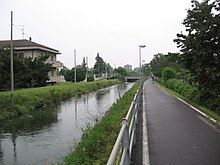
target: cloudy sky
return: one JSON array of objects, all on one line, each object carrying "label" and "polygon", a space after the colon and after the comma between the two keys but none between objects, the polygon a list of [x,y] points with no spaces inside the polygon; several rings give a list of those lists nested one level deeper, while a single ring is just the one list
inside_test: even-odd
[{"label": "cloudy sky", "polygon": [[126,64],[132,64],[133,68],[139,65],[138,45],[143,44],[147,47],[142,49],[142,59],[149,63],[152,59],[154,54],[172,52],[178,52],[176,45],[173,41],[178,33],[185,29],[182,24],[183,20],[186,16],[186,9],[190,8],[190,0],[101,0],[0,0],[0,40],[10,39],[10,12],[13,11],[14,19],[14,39],[22,39],[21,25],[24,25],[25,39],[32,37],[32,41],[59,50],[62,54],[57,57],[62,62],[69,68],[73,67],[74,62],[73,57],[74,49],[77,49],[77,64],[81,63],[84,56],[88,56],[90,68],[94,65],[97,52],[99,52],[100,56],[113,67],[123,66]]}]

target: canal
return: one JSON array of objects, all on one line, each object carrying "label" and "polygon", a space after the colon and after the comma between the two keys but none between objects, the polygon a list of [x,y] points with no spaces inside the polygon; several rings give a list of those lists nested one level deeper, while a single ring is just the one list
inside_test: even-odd
[{"label": "canal", "polygon": [[42,164],[48,164],[62,160],[64,156],[70,152],[74,145],[79,142],[83,132],[88,126],[92,126],[102,118],[105,114],[105,113],[117,99],[123,95],[126,91],[132,87],[133,83],[124,83],[96,91],[92,93],[72,98],[58,105],[41,109],[24,116],[15,119],[0,121],[0,165],[7,165]]}]

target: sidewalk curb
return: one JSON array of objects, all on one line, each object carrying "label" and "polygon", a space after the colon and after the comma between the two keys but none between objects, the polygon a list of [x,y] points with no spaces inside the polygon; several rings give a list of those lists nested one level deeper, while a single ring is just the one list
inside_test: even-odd
[{"label": "sidewalk curb", "polygon": [[[143,112],[142,116],[143,118],[143,124],[142,122],[143,126],[143,153],[142,157],[143,155],[143,160],[142,164],[145,165],[150,165],[149,149],[148,135],[147,124],[146,113],[145,106],[146,108],[145,103],[145,94],[143,93],[143,102],[142,104],[143,108],[142,107]],[[143,87],[143,92],[144,92],[144,85]]]},{"label": "sidewalk curb", "polygon": [[173,96],[174,97],[188,106],[203,116],[208,119],[215,123],[218,123],[217,120],[216,120],[205,113],[193,106],[188,103],[182,99],[168,92],[157,84],[156,84],[161,90],[162,88],[162,92],[163,91],[171,96]]}]

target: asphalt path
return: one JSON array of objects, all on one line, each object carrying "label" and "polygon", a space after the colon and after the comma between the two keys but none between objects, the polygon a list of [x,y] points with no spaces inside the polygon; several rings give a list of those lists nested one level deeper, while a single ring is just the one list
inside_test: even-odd
[{"label": "asphalt path", "polygon": [[151,80],[147,80],[144,85],[144,96],[145,108],[143,109],[146,113],[148,135],[142,135],[144,136],[148,136],[149,149],[150,163],[152,165],[220,165],[220,128],[214,125],[207,121],[207,119],[202,116],[197,112],[185,104],[174,97],[165,92],[160,88],[157,85],[153,84]]}]

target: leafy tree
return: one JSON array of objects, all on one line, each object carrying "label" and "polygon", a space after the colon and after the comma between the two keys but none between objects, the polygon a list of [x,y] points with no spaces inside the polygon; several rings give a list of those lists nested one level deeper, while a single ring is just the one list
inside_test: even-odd
[{"label": "leafy tree", "polygon": [[81,66],[82,66],[86,73],[87,66],[88,67],[86,62],[85,57],[83,57],[83,61]]},{"label": "leafy tree", "polygon": [[204,1],[200,3],[196,0],[192,0],[192,8],[187,11],[187,17],[184,19],[183,24],[186,28],[186,34],[177,34],[177,39],[174,40],[181,49],[181,57],[184,63],[186,68],[190,70],[194,77],[194,81],[198,84],[201,89],[213,91],[219,95],[220,87],[220,5],[219,0],[212,1],[208,0]]},{"label": "leafy tree", "polygon": [[76,73],[77,73],[76,78],[77,82],[84,81],[86,77],[86,73],[85,69],[82,65],[80,66],[75,67],[77,68]]},{"label": "leafy tree", "polygon": [[123,79],[124,77],[124,76],[128,75],[128,72],[125,68],[121,67],[117,67],[119,68],[115,68],[114,71],[116,74],[116,75],[119,79]]},{"label": "leafy tree", "polygon": [[[150,64],[145,64],[141,67],[143,67],[143,74],[145,75],[149,75],[151,71]],[[130,73],[129,72],[129,74],[130,74]]]},{"label": "leafy tree", "polygon": [[107,68],[107,72],[109,76],[110,74],[110,77],[113,70],[112,66],[108,63],[107,65],[106,63],[107,67],[106,65]]},{"label": "leafy tree", "polygon": [[176,77],[176,72],[173,68],[169,67],[165,67],[162,72],[162,76],[164,80],[167,80],[172,79]]},{"label": "leafy tree", "polygon": [[25,75],[23,79],[26,80],[26,87],[39,87],[47,85],[47,81],[49,80],[48,72],[52,70],[53,68],[51,63],[47,63],[46,61],[49,57],[49,55],[45,54],[41,54],[41,55],[33,59],[29,57],[30,58],[24,58],[24,65],[26,72],[27,70],[27,75]]},{"label": "leafy tree", "polygon": [[169,62],[165,55],[160,53],[155,55],[154,56],[154,57],[152,61],[150,62],[151,70],[156,77],[162,77],[162,70],[167,66],[169,66]]},{"label": "leafy tree", "polygon": [[[0,88],[3,89],[10,89],[10,72],[11,74],[10,69],[10,50],[6,50],[0,49]],[[17,59],[15,55],[14,60],[16,60]]]},{"label": "leafy tree", "polygon": [[[15,88],[20,88],[37,87],[44,86],[46,85],[46,81],[49,80],[48,72],[53,69],[52,64],[46,63],[46,59],[50,56],[43,54],[38,57],[34,59],[30,58],[26,58],[22,57],[15,53],[14,54],[13,62],[14,66],[14,82]],[[0,83],[0,88],[3,89],[10,89],[10,60],[10,50],[8,50],[0,49],[0,78],[1,76]]]},{"label": "leafy tree", "polygon": [[65,76],[67,73],[69,69],[68,68],[64,66],[60,71],[60,75]]},{"label": "leafy tree", "polygon": [[98,53],[95,59],[96,61],[94,67],[94,73],[97,74],[105,73],[106,72],[106,68],[105,65],[106,65],[104,61],[99,55],[99,53]]},{"label": "leafy tree", "polygon": [[[85,61],[85,58],[83,58],[83,61],[81,65],[76,66],[76,82],[79,82],[85,80],[86,76],[86,66],[87,68],[86,64],[87,65]],[[66,67],[65,71],[63,71],[64,73],[64,77],[66,81],[75,82],[75,69],[74,67],[70,70],[69,71]]]},{"label": "leafy tree", "polygon": [[88,75],[87,79],[88,83],[90,81],[94,81],[94,69],[93,68],[89,68],[88,70],[88,74],[87,77]]}]

